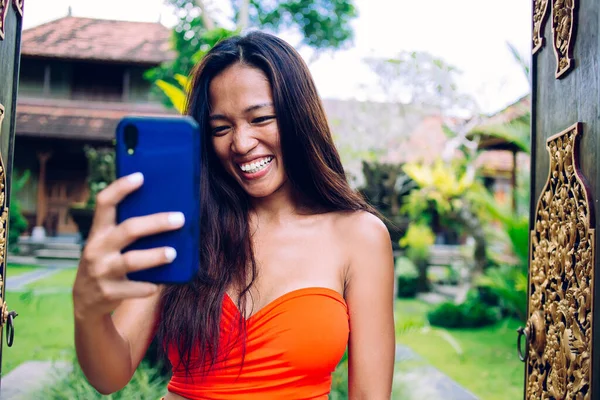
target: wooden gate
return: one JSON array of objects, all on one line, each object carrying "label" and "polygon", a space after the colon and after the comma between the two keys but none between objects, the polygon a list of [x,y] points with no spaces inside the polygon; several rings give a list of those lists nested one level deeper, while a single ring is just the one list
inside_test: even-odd
[{"label": "wooden gate", "polygon": [[16,315],[15,311],[9,312],[5,300],[5,291],[6,259],[8,240],[8,225],[9,205],[12,171],[15,125],[15,112],[19,71],[20,49],[24,0],[0,0],[0,324],[2,328],[6,327],[6,333],[3,328],[0,334],[0,380],[1,378],[2,340],[6,337],[8,345],[12,345],[14,331],[13,320]]},{"label": "wooden gate", "polygon": [[600,332],[598,313],[598,282],[595,278],[599,261],[596,256],[598,222],[593,215],[600,198],[600,137],[599,16],[600,6],[597,1],[581,0],[533,0],[532,75],[532,158],[529,286],[528,321],[518,338],[527,341],[526,353],[520,355],[526,366],[525,399],[600,399],[600,379],[592,379],[600,370],[600,348],[592,346]]}]

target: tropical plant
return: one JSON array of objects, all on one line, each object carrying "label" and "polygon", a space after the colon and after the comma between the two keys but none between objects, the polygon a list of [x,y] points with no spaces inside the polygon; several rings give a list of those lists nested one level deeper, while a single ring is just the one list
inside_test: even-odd
[{"label": "tropical plant", "polygon": [[498,310],[481,301],[479,294],[473,290],[469,292],[465,301],[459,304],[450,301],[439,304],[426,315],[431,325],[446,328],[474,328],[481,327],[492,324],[498,320],[500,316]]},{"label": "tropical plant", "polygon": [[408,298],[415,297],[418,291],[419,272],[415,264],[407,257],[397,257],[395,264],[395,268],[397,287],[396,293],[398,298]]},{"label": "tropical plant", "polygon": [[404,237],[400,239],[399,243],[402,248],[406,248],[406,254],[411,261],[417,266],[418,273],[417,286],[417,291],[421,292],[425,292],[429,290],[429,285],[427,273],[427,269],[430,251],[430,248],[433,244],[435,240],[435,236],[427,224],[418,223],[411,223]]},{"label": "tropical plant", "polygon": [[526,319],[527,303],[529,248],[529,219],[527,215],[517,215],[500,207],[496,204],[490,202],[488,210],[502,225],[505,241],[514,257],[510,258],[504,257],[496,257],[496,263],[499,267],[491,268],[478,280],[478,284],[487,288],[499,298],[502,306],[510,313],[524,321]]},{"label": "tropical plant", "polygon": [[329,400],[348,400],[348,352],[346,351],[332,375],[332,382]]},{"label": "tropical plant", "polygon": [[447,225],[453,224],[455,229],[461,229],[474,239],[474,267],[472,272],[474,276],[481,275],[489,263],[487,253],[488,242],[484,228],[484,224],[490,220],[485,211],[491,197],[481,182],[476,178],[475,171],[471,164],[465,164],[464,160],[445,162],[438,160],[432,165],[412,163],[404,166],[405,173],[418,185],[419,189],[410,193],[406,206],[412,215],[417,216],[421,214],[427,215],[427,210],[433,207]]},{"label": "tropical plant", "polygon": [[400,213],[400,207],[407,194],[416,187],[416,186],[404,172],[401,164],[383,163],[374,160],[368,161],[363,159],[362,164],[362,172],[365,180],[363,185],[358,190],[361,195],[381,214],[388,229],[394,246],[397,247],[399,239],[404,235],[408,225],[408,220],[407,216]]},{"label": "tropical plant", "polygon": [[137,400],[156,399],[160,397],[160,393],[164,393],[166,389],[167,379],[159,374],[157,369],[150,367],[147,363],[142,362],[136,371],[129,383],[121,390],[111,395],[105,396],[96,391],[88,382],[79,365],[74,359],[72,371],[65,376],[57,376],[58,382],[46,387],[30,398],[50,400],[78,399],[93,400]]},{"label": "tropical plant", "polygon": [[12,252],[18,252],[18,238],[28,229],[28,223],[22,213],[21,205],[17,196],[30,178],[30,171],[26,169],[19,177],[17,172],[13,174],[11,185],[10,204],[9,220],[8,243],[8,249]]},{"label": "tropical plant", "polygon": [[97,194],[115,180],[116,171],[115,168],[115,156],[114,149],[110,148],[98,148],[87,146],[84,149],[88,164],[88,176],[89,196],[85,206],[91,209],[95,208]]}]

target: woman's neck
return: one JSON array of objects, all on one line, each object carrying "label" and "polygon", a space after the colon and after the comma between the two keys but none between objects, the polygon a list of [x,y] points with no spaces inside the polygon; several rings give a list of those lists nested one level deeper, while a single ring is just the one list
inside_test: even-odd
[{"label": "woman's neck", "polygon": [[312,213],[310,209],[300,201],[300,196],[295,193],[288,181],[283,186],[269,196],[262,198],[258,198],[252,199],[252,207],[251,211],[256,219],[270,224],[274,223],[277,224],[284,223],[291,218]]}]

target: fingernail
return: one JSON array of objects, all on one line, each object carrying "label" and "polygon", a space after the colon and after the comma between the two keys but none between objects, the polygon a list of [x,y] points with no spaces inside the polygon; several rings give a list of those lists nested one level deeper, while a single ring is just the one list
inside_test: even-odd
[{"label": "fingernail", "polygon": [[165,256],[168,262],[171,262],[176,258],[177,254],[176,250],[175,249],[171,247],[167,247],[165,250]]},{"label": "fingernail", "polygon": [[142,182],[143,182],[143,174],[139,172],[135,172],[137,173],[130,174],[127,179],[133,184],[138,184]]},{"label": "fingernail", "polygon": [[184,224],[185,220],[183,213],[179,212],[170,213],[168,217],[168,222],[173,226],[181,226]]}]

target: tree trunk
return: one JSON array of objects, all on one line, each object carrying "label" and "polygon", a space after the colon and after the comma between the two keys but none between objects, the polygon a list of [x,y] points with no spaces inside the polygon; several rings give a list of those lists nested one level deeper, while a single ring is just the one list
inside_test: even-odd
[{"label": "tree trunk", "polygon": [[195,0],[196,4],[197,4],[201,11],[201,16],[206,29],[211,30],[215,28],[215,24],[213,20],[210,16],[205,3],[204,0]]},{"label": "tree trunk", "polygon": [[241,32],[247,28],[249,23],[249,0],[240,0],[240,4],[238,21],[237,26],[238,30]]},{"label": "tree trunk", "polygon": [[469,281],[473,281],[476,276],[480,276],[485,270],[488,264],[486,248],[487,248],[487,242],[484,231],[479,218],[470,211],[467,207],[463,207],[458,212],[457,217],[467,229],[469,234],[472,236],[475,242],[474,257],[474,268]]},{"label": "tree trunk", "polygon": [[430,289],[430,285],[428,279],[427,273],[428,267],[428,260],[420,260],[416,262],[418,271],[417,292],[428,292]]}]

